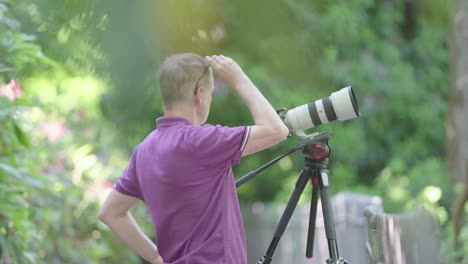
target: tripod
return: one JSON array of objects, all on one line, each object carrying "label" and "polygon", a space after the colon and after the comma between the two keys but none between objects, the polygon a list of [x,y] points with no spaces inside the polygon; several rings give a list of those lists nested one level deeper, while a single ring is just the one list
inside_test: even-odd
[{"label": "tripod", "polygon": [[304,157],[305,165],[296,183],[295,188],[292,193],[277,226],[272,240],[265,255],[258,260],[257,264],[267,264],[271,263],[273,255],[280,240],[287,226],[308,181],[313,185],[312,191],[311,206],[309,220],[308,234],[306,250],[306,258],[312,258],[316,221],[317,207],[319,192],[321,197],[322,210],[329,253],[330,258],[325,262],[328,264],[347,264],[347,262],[339,257],[338,247],[330,198],[329,193],[328,170],[328,158],[330,154],[330,149],[328,142],[331,132],[325,132],[302,140],[297,146],[285,153],[267,163],[256,170],[250,172],[236,180],[236,187],[238,187],[254,177],[259,173],[285,157],[297,151],[302,151]]}]

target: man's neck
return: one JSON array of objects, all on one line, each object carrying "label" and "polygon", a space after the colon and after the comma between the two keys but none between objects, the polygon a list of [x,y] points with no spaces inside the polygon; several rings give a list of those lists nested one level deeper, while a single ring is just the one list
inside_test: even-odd
[{"label": "man's neck", "polygon": [[185,118],[193,124],[198,125],[201,123],[197,120],[196,115],[196,110],[186,106],[175,106],[170,109],[166,109],[164,115],[167,116],[176,116]]}]

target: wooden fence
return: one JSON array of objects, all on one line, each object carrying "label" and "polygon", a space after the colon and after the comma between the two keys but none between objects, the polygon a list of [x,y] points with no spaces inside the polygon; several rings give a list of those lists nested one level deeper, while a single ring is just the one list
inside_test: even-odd
[{"label": "wooden fence", "polygon": [[[440,264],[440,240],[438,236],[439,228],[431,215],[421,210],[413,213],[398,215],[390,215],[382,213],[382,203],[379,197],[348,193],[341,193],[332,198],[332,205],[334,216],[340,256],[347,260],[349,264]],[[273,257],[272,263],[285,264],[300,264],[304,263],[325,264],[329,256],[328,248],[322,215],[321,207],[319,202],[314,248],[314,257],[310,260],[305,257],[310,207],[309,204],[299,205],[296,209],[286,230],[280,241]],[[242,204],[242,210],[247,237],[248,251],[248,264],[257,263],[258,258],[264,255],[270,243],[284,206],[276,206],[260,203]]]},{"label": "wooden fence", "polygon": [[388,264],[386,263],[405,264],[432,263],[437,264],[442,263],[441,256],[440,230],[439,226],[432,216],[425,209],[419,209],[413,212],[402,214],[385,214],[369,207],[365,212],[367,227],[367,233],[368,241],[366,245],[366,249],[370,264]]}]

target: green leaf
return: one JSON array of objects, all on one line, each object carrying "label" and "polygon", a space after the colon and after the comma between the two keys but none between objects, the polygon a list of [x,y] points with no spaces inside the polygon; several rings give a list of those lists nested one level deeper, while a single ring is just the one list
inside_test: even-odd
[{"label": "green leaf", "polygon": [[22,193],[24,192],[24,188],[22,187],[16,187],[11,185],[7,187],[8,188],[4,190],[4,193]]},{"label": "green leaf", "polygon": [[41,189],[45,188],[45,183],[43,182],[42,181],[30,176],[31,177],[26,177],[26,179],[24,181],[25,185],[26,185],[35,189]]},{"label": "green leaf", "polygon": [[15,168],[11,167],[11,166],[6,164],[0,163],[0,172],[2,172],[8,175],[13,176],[17,178],[21,178],[21,173]]},{"label": "green leaf", "polygon": [[1,64],[0,65],[0,73],[11,72],[15,71],[14,70],[14,68],[6,66],[7,65]]},{"label": "green leaf", "polygon": [[3,234],[0,232],[0,259],[3,255],[3,247],[5,239],[4,238]]},{"label": "green leaf", "polygon": [[22,144],[27,147],[30,147],[30,142],[28,137],[21,129],[16,122],[13,122],[13,126],[14,126],[15,133],[17,137]]},{"label": "green leaf", "polygon": [[3,96],[0,96],[0,119],[5,118],[6,116],[14,114],[17,109],[17,108],[14,104],[10,102],[8,98]]}]

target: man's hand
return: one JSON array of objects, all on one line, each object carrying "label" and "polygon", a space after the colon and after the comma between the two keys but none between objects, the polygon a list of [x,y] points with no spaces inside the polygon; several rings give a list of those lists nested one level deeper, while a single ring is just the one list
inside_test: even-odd
[{"label": "man's hand", "polygon": [[206,56],[205,58],[208,62],[213,68],[221,81],[233,88],[237,88],[237,87],[246,77],[245,73],[244,73],[239,65],[232,59],[228,57],[221,55],[216,55],[212,56]]}]

